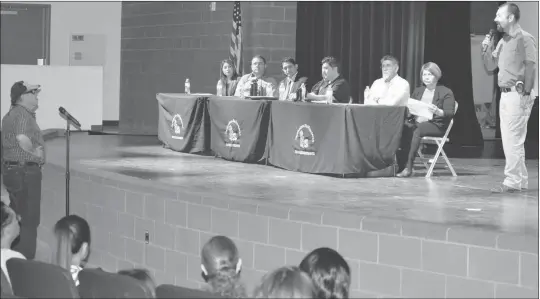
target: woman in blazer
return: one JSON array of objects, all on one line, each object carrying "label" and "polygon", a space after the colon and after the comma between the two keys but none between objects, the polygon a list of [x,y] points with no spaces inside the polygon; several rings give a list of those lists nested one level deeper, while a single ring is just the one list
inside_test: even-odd
[{"label": "woman in blazer", "polygon": [[220,78],[218,81],[218,87],[221,82],[221,93],[217,86],[217,96],[234,96],[235,92],[239,79],[239,77],[234,64],[230,59],[226,59],[221,61],[220,68]]},{"label": "woman in blazer", "polygon": [[399,168],[401,172],[396,175],[399,177],[409,177],[412,175],[415,156],[420,145],[422,137],[428,136],[433,137],[440,137],[444,135],[449,124],[454,115],[455,107],[455,101],[453,93],[450,89],[442,85],[436,85],[443,74],[440,68],[434,62],[428,62],[422,66],[420,74],[424,86],[418,87],[414,90],[411,98],[431,105],[429,109],[433,113],[433,117],[430,121],[426,118],[412,115],[405,124],[401,140],[401,150],[397,156]]}]

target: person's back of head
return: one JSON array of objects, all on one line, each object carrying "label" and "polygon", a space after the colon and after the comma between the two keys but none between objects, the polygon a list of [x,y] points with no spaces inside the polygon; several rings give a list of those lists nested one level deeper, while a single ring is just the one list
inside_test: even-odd
[{"label": "person's back of head", "polygon": [[201,254],[201,268],[203,272],[203,276],[210,286],[210,291],[226,297],[241,298],[246,296],[244,285],[240,281],[240,275],[242,260],[240,259],[238,249],[232,240],[224,236],[215,236],[208,241],[203,247]]},{"label": "person's back of head", "polygon": [[253,296],[256,298],[316,298],[316,289],[310,277],[296,266],[285,266],[277,269],[265,275],[262,279],[260,284],[255,288]]},{"label": "person's back of head", "polygon": [[152,294],[153,298],[156,298],[156,285],[148,270],[144,269],[131,269],[127,270],[123,270],[119,271],[118,272],[119,275],[123,275],[131,277],[143,283],[148,290],[150,290],[151,294]]},{"label": "person's back of head", "polygon": [[56,264],[66,269],[71,269],[71,266],[81,267],[86,263],[89,256],[91,239],[90,234],[90,228],[86,220],[79,216],[75,215],[70,215],[64,217],[57,222],[54,229],[54,232],[57,238],[57,243],[58,245],[56,257]]},{"label": "person's back of head", "polygon": [[2,201],[0,204],[0,215],[1,227],[0,231],[1,235],[1,247],[9,249],[15,239],[19,236],[20,232],[19,220],[17,215],[15,211],[8,206],[7,204]]},{"label": "person's back of head", "polygon": [[317,290],[317,298],[324,298],[329,299],[331,298],[340,299],[349,297],[350,279],[350,269],[344,258],[337,252],[331,248],[321,247],[310,252],[301,262],[299,268],[310,276],[314,283]]}]

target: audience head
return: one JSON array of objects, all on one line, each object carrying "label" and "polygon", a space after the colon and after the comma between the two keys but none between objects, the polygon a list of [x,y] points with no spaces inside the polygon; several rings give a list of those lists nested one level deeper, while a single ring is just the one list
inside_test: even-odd
[{"label": "audience head", "polygon": [[432,62],[429,62],[424,64],[421,68],[421,72],[420,73],[423,84],[427,86],[432,86],[432,87],[436,86],[438,81],[439,81],[442,76],[442,72],[438,65]]},{"label": "audience head", "polygon": [[341,64],[337,58],[330,56],[324,58],[321,62],[322,66],[322,78],[328,81],[331,81],[338,77],[340,73]]},{"label": "audience head", "polygon": [[11,89],[11,104],[14,105],[20,103],[31,108],[37,109],[38,105],[38,95],[40,91],[40,85],[32,85],[23,81],[19,81],[14,83]]},{"label": "audience head", "polygon": [[232,60],[228,59],[226,59],[221,61],[220,68],[220,79],[225,80],[228,78],[232,80],[235,80],[238,76],[235,66]]},{"label": "audience head", "polygon": [[70,215],[64,217],[57,222],[54,229],[54,232],[57,238],[58,245],[56,259],[56,264],[68,270],[72,265],[82,267],[89,257],[91,239],[90,232],[90,228],[86,220],[76,215]]},{"label": "audience head", "polygon": [[226,297],[245,297],[245,286],[239,280],[241,271],[242,261],[239,256],[239,252],[236,246],[232,240],[224,236],[214,236],[203,246],[201,254],[201,268],[205,279],[211,288],[211,291]]},{"label": "audience head", "polygon": [[293,266],[285,266],[277,269],[265,275],[262,279],[260,285],[255,288],[253,296],[256,298],[316,298],[316,289],[311,278],[297,267]]},{"label": "audience head", "polygon": [[252,58],[251,67],[253,74],[257,76],[263,76],[265,72],[266,68],[266,59],[260,55],[257,55]]},{"label": "audience head", "polygon": [[19,236],[20,232],[20,228],[19,221],[20,219],[13,209],[12,209],[6,204],[2,201],[0,204],[1,208],[0,211],[1,231],[0,229],[1,237],[1,248],[5,248],[9,249],[15,239]]},{"label": "audience head", "polygon": [[394,57],[390,55],[385,55],[381,60],[381,64],[382,76],[386,81],[390,80],[396,75],[397,75],[399,68],[399,61]]},{"label": "audience head", "polygon": [[520,10],[518,6],[514,3],[505,3],[498,7],[500,8],[497,11],[496,16],[494,20],[497,25],[498,31],[503,32],[507,32],[510,28],[511,25],[517,23],[520,18]]},{"label": "audience head", "polygon": [[314,250],[305,257],[300,264],[299,268],[311,277],[317,290],[317,298],[331,298],[340,299],[349,297],[350,279],[350,269],[346,261],[339,253],[332,249],[323,247]]},{"label": "audience head", "polygon": [[298,71],[298,66],[294,58],[290,57],[286,57],[281,60],[282,65],[282,69],[284,73],[287,77],[291,77],[295,75]]},{"label": "audience head", "polygon": [[148,270],[144,269],[130,269],[128,270],[124,270],[118,271],[118,275],[123,275],[131,277],[143,283],[148,290],[152,293],[154,299],[156,296],[155,290],[157,286],[156,285]]}]

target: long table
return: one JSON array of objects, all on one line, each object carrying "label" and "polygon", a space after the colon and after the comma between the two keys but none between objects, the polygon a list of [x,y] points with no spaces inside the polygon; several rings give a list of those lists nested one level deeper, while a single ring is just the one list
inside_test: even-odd
[{"label": "long table", "polygon": [[[227,160],[253,163],[265,162],[278,167],[290,170],[311,173],[338,174],[355,174],[366,177],[371,172],[387,168],[393,165],[395,154],[398,148],[406,112],[406,107],[395,107],[352,105],[332,105],[262,100],[253,101],[238,98],[201,95],[169,94],[157,94],[160,107],[159,139],[174,150],[184,152],[210,152]],[[184,135],[175,133],[173,119],[172,115],[181,115]],[[185,138],[179,140],[174,137],[180,135]]]}]

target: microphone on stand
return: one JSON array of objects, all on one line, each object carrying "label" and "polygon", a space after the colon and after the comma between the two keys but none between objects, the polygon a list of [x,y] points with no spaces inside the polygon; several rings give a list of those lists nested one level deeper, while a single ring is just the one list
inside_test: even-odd
[{"label": "microphone on stand", "polygon": [[[489,40],[490,44],[492,42],[494,37],[497,32],[497,30],[495,29],[491,29],[488,35],[489,35]],[[482,49],[482,53],[485,53],[487,51],[488,47],[488,45],[483,45]]]},{"label": "microphone on stand", "polygon": [[64,118],[70,122],[75,127],[80,130],[81,125],[80,124],[75,118],[66,111],[63,107],[59,107],[59,112],[63,118]]}]

